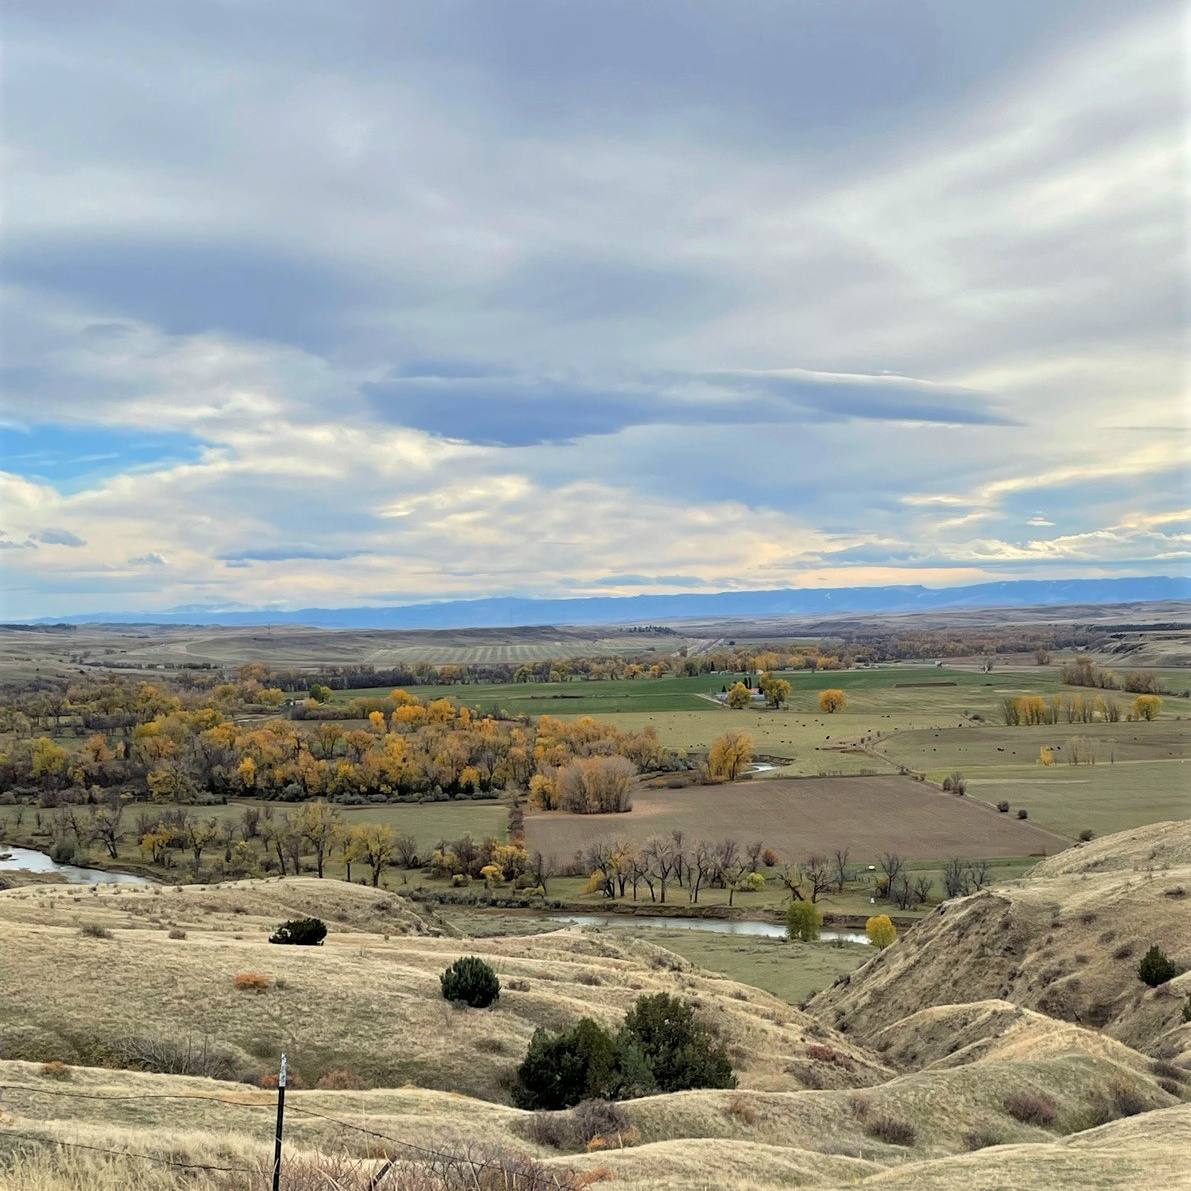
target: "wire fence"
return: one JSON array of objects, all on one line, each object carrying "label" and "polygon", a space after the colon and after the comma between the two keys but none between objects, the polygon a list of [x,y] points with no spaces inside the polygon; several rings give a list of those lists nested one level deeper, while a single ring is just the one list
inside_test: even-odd
[{"label": "wire fence", "polygon": [[[399,1137],[328,1113],[290,1102],[286,1106],[287,1111],[383,1143],[384,1160],[372,1154],[365,1160],[381,1164],[367,1171],[367,1187],[374,1189],[386,1186],[405,1164],[415,1163],[421,1176],[415,1186],[426,1191],[466,1189],[481,1191],[497,1188],[513,1191],[570,1191],[587,1183],[572,1170],[548,1168],[529,1156],[497,1154],[478,1148],[463,1151],[443,1149]],[[39,1145],[92,1153],[124,1161],[149,1163],[165,1167],[217,1174],[242,1174],[265,1178],[271,1168],[266,1162],[253,1166],[200,1162],[62,1139],[9,1126],[0,1112],[0,1138],[16,1138]],[[0,1104],[5,1093],[115,1103],[163,1101],[199,1101],[247,1111],[272,1110],[274,1102],[263,1099],[253,1102],[195,1091],[167,1093],[152,1092],[117,1095],[43,1086],[0,1083]],[[300,1161],[306,1168],[300,1180],[302,1188],[319,1185],[310,1179],[311,1157],[306,1154]],[[324,1185],[329,1188],[341,1185],[329,1174]],[[282,1186],[287,1186],[282,1166]]]}]

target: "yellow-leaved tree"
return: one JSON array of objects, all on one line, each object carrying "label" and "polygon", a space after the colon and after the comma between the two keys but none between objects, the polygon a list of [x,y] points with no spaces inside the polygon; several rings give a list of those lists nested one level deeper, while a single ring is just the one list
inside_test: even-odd
[{"label": "yellow-leaved tree", "polygon": [[748,687],[738,682],[729,689],[727,696],[727,703],[730,708],[737,709],[742,709],[751,705],[752,701],[752,695]]},{"label": "yellow-leaved tree", "polygon": [[894,943],[897,937],[897,928],[892,922],[888,915],[882,914],[868,918],[865,927],[870,943],[881,949],[886,948]]},{"label": "yellow-leaved tree", "polygon": [[1139,696],[1133,701],[1132,708],[1135,717],[1140,720],[1153,721],[1161,711],[1162,701],[1158,695],[1144,694]]},{"label": "yellow-leaved tree", "polygon": [[847,704],[847,698],[844,692],[838,689],[826,689],[820,692],[818,700],[820,711],[829,714],[844,710]]},{"label": "yellow-leaved tree", "polygon": [[745,732],[729,731],[714,741],[709,752],[708,765],[710,774],[713,778],[730,781],[736,780],[752,760],[752,740]]}]

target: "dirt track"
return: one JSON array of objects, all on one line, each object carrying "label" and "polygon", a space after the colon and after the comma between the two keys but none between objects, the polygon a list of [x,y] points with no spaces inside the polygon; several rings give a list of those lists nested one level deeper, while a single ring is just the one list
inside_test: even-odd
[{"label": "dirt track", "polygon": [[1015,857],[1059,852],[1072,840],[907,778],[894,776],[756,780],[728,785],[642,791],[634,796],[634,809],[628,814],[579,816],[555,812],[526,816],[527,846],[562,859],[601,837],[643,839],[681,829],[689,840],[734,838],[743,843],[759,839],[789,860],[848,847],[854,861],[873,860],[890,850],[917,861],[955,857]]}]

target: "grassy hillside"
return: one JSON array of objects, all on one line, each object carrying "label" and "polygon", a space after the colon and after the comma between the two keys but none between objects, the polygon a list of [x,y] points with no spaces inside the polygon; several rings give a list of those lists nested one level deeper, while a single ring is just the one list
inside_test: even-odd
[{"label": "grassy hillside", "polygon": [[[1089,846],[1093,866],[1083,868],[1065,855],[1043,863],[1024,879],[942,905],[897,944],[814,999],[813,1011],[871,1043],[892,1020],[909,1017],[925,1006],[1003,999],[1079,1025],[1091,1026],[1165,1061],[1191,1058],[1191,1022],[1183,1021],[1183,1008],[1191,997],[1191,939],[1187,931],[1191,893],[1191,866],[1181,862],[1191,842],[1191,821],[1162,824]],[[1183,973],[1159,988],[1149,989],[1137,977],[1137,962],[1152,942],[1162,946]]]},{"label": "grassy hillside", "polygon": [[[158,1191],[184,1184],[200,1191],[267,1191],[274,1094],[241,1080],[267,1071],[285,1046],[303,1083],[288,1094],[286,1189],[362,1191],[385,1158],[395,1158],[397,1191],[574,1190],[610,1180],[630,1191],[775,1191],[787,1187],[1075,1191],[1185,1186],[1191,1139],[1191,1024],[1180,1020],[1188,973],[1152,991],[1135,979],[1137,950],[1154,938],[1185,968],[1191,824],[1175,823],[1094,842],[1042,863],[1030,876],[948,904],[799,1011],[749,983],[761,955],[741,954],[731,978],[702,971],[668,949],[633,938],[631,924],[611,930],[463,939],[457,925],[391,895],[311,878],[157,890],[30,887],[0,892],[6,961],[0,966],[0,1185],[37,1191]],[[737,1089],[654,1095],[602,1110],[598,1130],[586,1109],[536,1115],[507,1106],[507,1078],[536,1026],[562,1027],[587,1013],[611,1024],[640,992],[664,989],[687,997],[727,1045],[741,1080]],[[128,1037],[175,1040],[204,1037],[232,1064],[222,1079],[96,1067],[126,1061]],[[456,954],[484,954],[506,986],[492,1010],[451,1010],[438,996],[437,975]],[[316,912],[332,926],[323,948],[272,948],[264,937],[276,920]],[[269,976],[265,993],[239,992],[231,981],[242,970]],[[41,1064],[55,1057],[73,1064],[66,1071]]]}]

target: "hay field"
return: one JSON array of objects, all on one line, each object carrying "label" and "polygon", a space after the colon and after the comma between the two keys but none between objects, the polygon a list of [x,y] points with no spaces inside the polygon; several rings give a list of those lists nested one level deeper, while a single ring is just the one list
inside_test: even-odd
[{"label": "hay field", "polygon": [[528,847],[563,858],[599,839],[627,838],[639,841],[681,829],[689,841],[734,838],[743,844],[759,838],[783,856],[797,857],[849,848],[853,862],[872,862],[889,850],[920,860],[960,857],[1015,857],[1051,854],[1069,845],[1069,839],[910,779],[892,776],[758,780],[713,786],[694,786],[679,790],[643,790],[635,794],[633,810],[625,814],[576,816],[558,812],[530,814],[525,818]]}]

